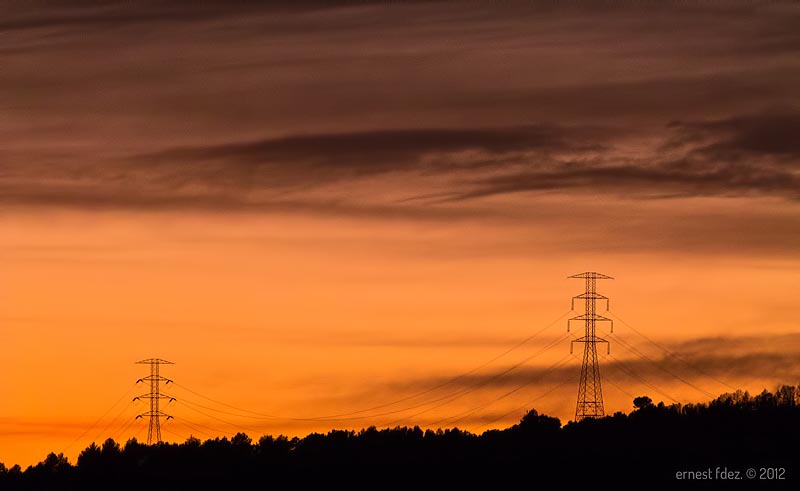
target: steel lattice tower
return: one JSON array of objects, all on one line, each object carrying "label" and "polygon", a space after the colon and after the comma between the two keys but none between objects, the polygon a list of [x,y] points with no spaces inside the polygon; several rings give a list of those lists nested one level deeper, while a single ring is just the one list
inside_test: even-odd
[{"label": "steel lattice tower", "polygon": [[162,377],[159,372],[160,365],[174,363],[162,359],[152,358],[135,362],[138,364],[150,364],[150,375],[137,380],[137,384],[141,382],[150,382],[150,392],[134,398],[133,400],[144,399],[150,399],[150,411],[136,416],[137,419],[149,416],[149,424],[147,440],[148,445],[162,442],[161,436],[160,421],[161,418],[171,419],[173,417],[160,410],[159,403],[161,399],[168,399],[170,402],[176,399],[160,392],[160,382],[170,383],[172,380]]},{"label": "steel lattice tower", "polygon": [[572,321],[583,321],[585,326],[585,335],[570,342],[570,353],[573,353],[573,343],[584,343],[584,350],[579,384],[575,419],[579,421],[588,418],[604,417],[604,413],[601,382],[596,343],[604,343],[608,345],[608,341],[596,336],[596,322],[611,322],[611,332],[613,332],[613,321],[596,313],[596,300],[606,300],[606,310],[608,310],[608,298],[596,292],[596,280],[601,279],[614,279],[609,276],[594,272],[585,272],[568,277],[585,279],[585,292],[572,298],[572,307],[574,311],[576,299],[584,302],[585,310],[584,314],[568,319],[568,332]]}]

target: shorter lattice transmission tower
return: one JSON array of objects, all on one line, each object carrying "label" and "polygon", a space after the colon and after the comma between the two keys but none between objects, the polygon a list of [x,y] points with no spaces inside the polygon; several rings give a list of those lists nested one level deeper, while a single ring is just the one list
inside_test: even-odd
[{"label": "shorter lattice transmission tower", "polygon": [[570,342],[570,353],[572,353],[574,343],[584,343],[584,349],[578,391],[575,421],[580,421],[586,418],[598,418],[604,416],[604,412],[601,381],[597,351],[597,343],[604,343],[608,345],[608,341],[596,336],[596,322],[611,322],[611,333],[613,333],[613,321],[596,313],[596,300],[606,300],[606,310],[608,310],[608,298],[596,292],[596,280],[601,279],[614,279],[609,276],[594,272],[586,272],[568,277],[585,279],[585,292],[572,298],[572,309],[575,310],[575,301],[580,300],[584,302],[584,314],[568,319],[568,332],[572,321],[583,321],[585,329],[585,335]]},{"label": "shorter lattice transmission tower", "polygon": [[149,424],[147,440],[148,445],[162,442],[161,435],[160,422],[161,418],[170,419],[173,417],[160,410],[159,403],[161,399],[168,399],[171,403],[175,398],[160,392],[160,382],[169,383],[173,381],[160,375],[159,367],[163,364],[173,364],[172,362],[161,359],[153,358],[135,362],[138,364],[146,364],[150,365],[150,375],[137,380],[137,384],[141,382],[149,382],[150,386],[150,392],[139,396],[132,399],[135,401],[139,399],[149,399],[150,403],[150,411],[136,416],[136,419],[145,417],[149,417]]}]

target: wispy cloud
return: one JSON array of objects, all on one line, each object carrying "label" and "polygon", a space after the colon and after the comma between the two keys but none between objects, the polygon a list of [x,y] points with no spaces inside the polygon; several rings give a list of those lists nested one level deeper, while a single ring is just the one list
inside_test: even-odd
[{"label": "wispy cloud", "polygon": [[627,197],[664,198],[722,196],[775,196],[796,200],[800,197],[800,147],[795,136],[800,130],[800,112],[784,111],[776,113],[738,116],[720,120],[669,124],[664,143],[652,149],[643,157],[618,161],[608,158],[592,162],[579,160],[567,161],[541,169],[533,169],[474,180],[472,190],[450,194],[448,200],[464,200],[502,194],[559,190],[617,194]]},{"label": "wispy cloud", "polygon": [[[641,378],[657,386],[685,384],[680,378],[691,381],[702,388],[708,388],[709,376],[732,382],[757,379],[774,379],[778,383],[794,384],[800,375],[800,335],[792,334],[769,339],[756,337],[704,338],[677,344],[673,355],[663,354],[647,354],[650,350],[637,348],[638,353],[623,345],[616,345],[611,357],[601,361],[601,370],[610,370],[618,382],[640,385]],[[409,381],[393,382],[391,386],[392,390],[415,390],[447,384],[450,389],[478,388],[482,390],[509,389],[525,384],[549,387],[562,382],[575,379],[579,365],[577,361],[556,367],[541,365],[525,365],[505,373],[512,365],[500,366],[493,370],[462,375],[450,374]],[[718,387],[720,383],[712,380],[713,387]],[[639,378],[632,378],[631,371]]]},{"label": "wispy cloud", "polygon": [[[470,150],[498,154],[529,151],[563,151],[598,150],[602,148],[598,141],[586,141],[585,130],[579,131],[544,125],[530,125],[517,127],[387,129],[341,133],[295,135],[244,142],[233,142],[215,145],[203,145],[173,149],[136,157],[141,162],[221,161],[234,165],[241,164],[295,167],[295,172],[302,174],[307,171],[338,172],[351,177],[367,174],[416,169],[422,164],[421,158],[429,154],[461,152]],[[459,161],[452,160],[443,170],[459,167]],[[467,162],[465,166],[469,167],[482,165]],[[297,164],[308,167],[296,168]]]},{"label": "wispy cloud", "polygon": [[[57,2],[36,9],[19,2],[4,4],[0,117],[0,206],[6,209],[65,209],[156,212],[290,213],[365,219],[514,221],[534,226],[570,225],[578,210],[543,202],[542,197],[585,198],[620,204],[613,222],[623,229],[643,223],[630,201],[708,197],[786,200],[786,210],[798,205],[797,88],[800,83],[800,41],[795,28],[800,11],[792,5],[703,5],[661,8],[659,16],[645,15],[639,8],[542,7],[519,2],[497,7],[427,3],[323,3],[299,8],[248,2],[158,3]],[[797,242],[789,214],[756,204],[761,234],[740,239],[757,247],[792,249]],[[757,218],[718,215],[689,222],[659,211],[658,217],[679,244],[690,240],[682,229],[722,228],[726,240]]]},{"label": "wispy cloud", "polygon": [[[457,128],[380,130],[344,133],[296,135],[239,142],[180,147],[132,157],[129,162],[88,165],[69,164],[53,169],[37,169],[36,180],[19,167],[8,167],[15,189],[8,189],[3,198],[8,204],[42,204],[129,208],[174,208],[275,209],[285,200],[258,193],[289,189],[312,190],[316,186],[338,182],[349,187],[360,186],[360,179],[379,176],[399,176],[414,180],[451,174],[447,190],[422,196],[430,201],[464,201],[490,196],[528,192],[608,193],[637,198],[659,198],[758,195],[800,199],[799,153],[795,134],[800,128],[800,112],[777,114],[739,116],[725,120],[672,123],[662,144],[650,150],[650,154],[636,159],[615,158],[602,138],[622,133],[618,130],[537,125],[503,128]],[[347,203],[346,194],[333,197]],[[313,193],[304,199],[313,204]]]},{"label": "wispy cloud", "polygon": [[723,119],[706,121],[674,122],[669,125],[679,131],[667,147],[680,148],[690,147],[693,156],[710,161],[737,162],[748,159],[778,158],[787,167],[797,169],[800,165],[800,142],[796,136],[800,131],[800,106],[784,108],[776,108],[762,113],[734,116]]}]

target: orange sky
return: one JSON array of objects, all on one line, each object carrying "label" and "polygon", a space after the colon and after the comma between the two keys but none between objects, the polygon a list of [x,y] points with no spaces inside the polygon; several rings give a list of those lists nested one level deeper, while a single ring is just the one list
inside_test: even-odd
[{"label": "orange sky", "polygon": [[[182,5],[172,8],[132,3],[113,7],[60,5],[28,11],[18,5],[3,7],[0,95],[0,324],[3,335],[3,395],[0,399],[0,463],[28,465],[63,450],[72,460],[92,440],[146,438],[146,423],[131,419],[148,408],[130,400],[148,388],[133,383],[148,372],[135,361],[156,356],[175,362],[161,372],[181,385],[163,387],[179,400],[164,408],[176,418],[163,424],[165,441],[236,433],[304,435],[311,431],[404,424],[434,427],[455,425],[475,431],[511,425],[530,407],[567,421],[574,416],[579,360],[569,355],[566,321],[572,296],[582,292],[583,283],[566,277],[589,269],[616,277],[598,284],[621,319],[611,338],[611,358],[601,352],[606,413],[631,410],[631,397],[646,394],[658,401],[699,402],[735,387],[756,391],[798,381],[797,291],[800,287],[800,115],[796,91],[800,78],[795,8],[784,6],[686,10],[542,11],[511,4],[498,10],[445,4],[283,9]],[[196,394],[245,410],[282,417],[255,419]],[[439,389],[390,405],[476,368],[481,368]],[[639,333],[669,348],[690,364],[671,358]],[[313,419],[387,405],[339,420]],[[544,327],[529,343],[494,359]]]},{"label": "orange sky", "polygon": [[[147,387],[130,388],[148,369],[132,362],[155,355],[176,362],[162,373],[191,390],[245,410],[303,418],[357,411],[406,397],[492,359],[569,311],[569,298],[583,290],[582,282],[564,277],[593,267],[617,276],[614,281],[600,282],[601,291],[612,299],[612,310],[642,333],[702,362],[704,354],[731,357],[709,372],[728,384],[756,391],[789,380],[798,367],[765,359],[762,373],[740,374],[736,357],[756,353],[796,354],[798,346],[792,308],[800,264],[794,259],[680,254],[578,254],[541,248],[539,254],[486,252],[492,242],[515,241],[516,233],[477,239],[470,224],[434,226],[278,217],[96,215],[81,213],[56,213],[47,216],[2,217],[3,229],[19,233],[3,242],[3,322],[7,351],[2,362],[8,377],[3,404],[3,461],[29,463],[39,460],[43,451],[62,450],[107,410],[129,388],[126,398],[66,452],[72,456],[95,438],[145,436],[142,420],[121,434],[124,423],[147,407],[129,402]],[[168,412],[205,428],[234,432],[244,428],[299,436],[315,430],[395,422],[424,425],[471,410],[524,383],[524,374],[504,378],[414,418],[410,416],[431,406],[363,420],[328,422],[266,421],[201,410],[241,427],[228,426],[182,405],[168,406]],[[571,376],[559,372],[459,421],[459,426],[478,430],[483,423],[511,411]],[[708,399],[617,343],[612,343],[612,357],[640,364],[641,376],[683,403]],[[492,375],[533,354],[567,332],[564,319],[524,346],[476,372]],[[568,361],[573,380],[533,406],[566,421],[573,416],[578,359]],[[670,368],[715,395],[729,389],[694,368],[679,364]],[[631,394],[665,398],[617,370],[602,373]],[[524,365],[534,370],[548,367],[569,353],[569,343],[565,340]],[[617,323],[616,335],[658,361],[664,355],[625,326]],[[631,398],[609,382],[605,386],[606,411],[629,410]],[[395,411],[454,393],[462,387],[449,386],[418,399],[365,414]],[[191,431],[172,420],[164,425],[166,439],[181,441]],[[233,412],[176,387],[164,391],[198,404]],[[511,425],[523,412],[516,411],[491,426]],[[767,336],[790,335],[783,344],[763,342]],[[681,342],[709,340],[700,347],[682,346]],[[711,343],[718,336],[729,342]]]}]

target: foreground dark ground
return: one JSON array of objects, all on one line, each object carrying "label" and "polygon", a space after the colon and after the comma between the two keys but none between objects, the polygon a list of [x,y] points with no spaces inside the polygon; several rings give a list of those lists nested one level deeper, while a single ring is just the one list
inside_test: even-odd
[{"label": "foreground dark ground", "polygon": [[740,392],[725,394],[706,404],[674,405],[652,404],[648,398],[636,398],[636,408],[629,414],[618,413],[601,419],[561,425],[560,420],[531,411],[517,424],[504,430],[492,430],[479,435],[456,429],[432,431],[406,427],[380,430],[372,427],[359,431],[332,431],[327,434],[310,434],[303,439],[265,436],[254,442],[245,434],[203,441],[192,438],[181,444],[144,445],[133,439],[122,445],[110,440],[84,449],[74,466],[61,455],[49,454],[43,462],[25,469],[0,467],[0,490],[168,489],[313,488],[339,487],[372,489],[467,486],[495,489],[520,482],[531,488],[542,488],[545,483],[561,483],[569,490],[577,484],[591,483],[641,488],[679,488],[687,486],[726,489],[734,487],[753,489],[776,486],[796,489],[800,467],[800,387],[782,386],[773,393],[765,391],[755,396]]}]

